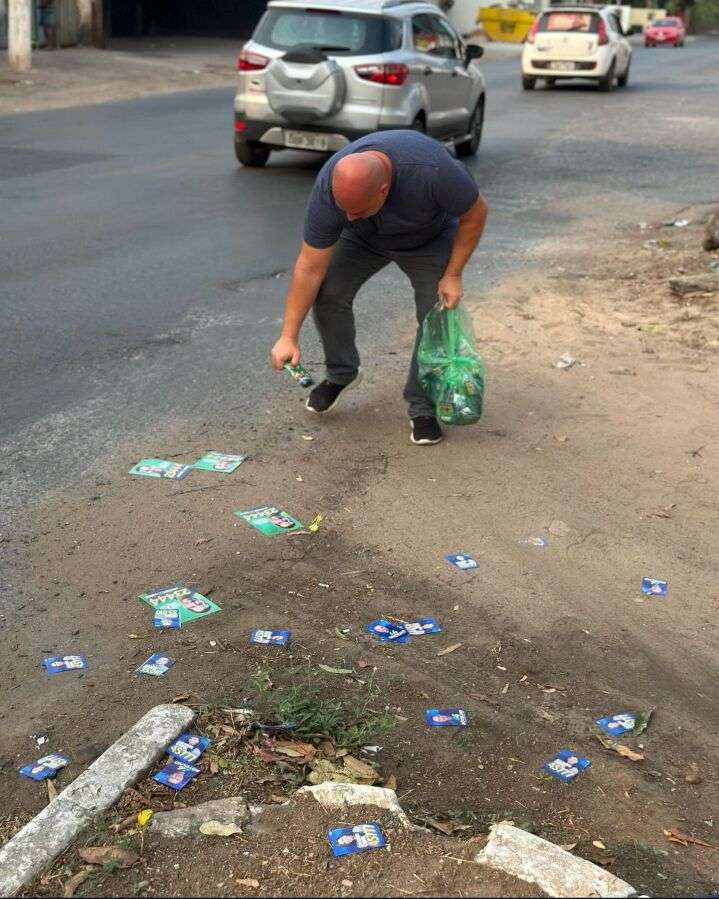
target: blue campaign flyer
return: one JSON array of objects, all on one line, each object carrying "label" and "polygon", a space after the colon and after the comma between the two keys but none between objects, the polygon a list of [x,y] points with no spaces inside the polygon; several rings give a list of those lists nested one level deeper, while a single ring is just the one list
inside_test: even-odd
[{"label": "blue campaign flyer", "polygon": [[163,676],[174,664],[174,659],[163,655],[159,653],[155,653],[148,658],[139,668],[137,668],[135,673],[156,676]]},{"label": "blue campaign flyer", "polygon": [[641,591],[648,595],[666,596],[668,591],[668,582],[665,580],[648,577],[644,577],[642,580]]},{"label": "blue campaign flyer", "polygon": [[456,708],[435,709],[426,709],[425,714],[426,723],[430,726],[434,727],[443,726],[467,726],[468,722],[468,717],[466,711]]},{"label": "blue campaign flyer", "polygon": [[365,824],[331,829],[328,833],[328,840],[334,856],[338,857],[368,850],[386,847],[386,839],[381,827],[378,823]]},{"label": "blue campaign flyer", "polygon": [[195,763],[210,744],[210,740],[202,735],[189,732],[183,734],[173,743],[166,750],[167,754],[179,761],[189,764]]},{"label": "blue campaign flyer", "polygon": [[633,731],[636,725],[636,718],[634,713],[624,712],[609,716],[603,717],[595,721],[596,725],[608,734],[613,735],[621,735],[625,733]]},{"label": "blue campaign flyer", "polygon": [[58,753],[52,753],[40,759],[34,763],[23,766],[19,769],[21,774],[25,777],[38,781],[44,780],[50,778],[54,778],[59,770],[69,764],[70,759]]},{"label": "blue campaign flyer", "polygon": [[562,749],[554,757],[544,764],[543,769],[548,773],[566,783],[573,781],[583,770],[590,766],[591,762],[588,758],[582,757],[575,753],[569,749]]},{"label": "blue campaign flyer", "polygon": [[200,773],[200,769],[191,765],[178,761],[173,761],[153,776],[153,779],[157,782],[175,790],[181,790],[195,777]]},{"label": "blue campaign flyer", "polygon": [[383,642],[406,643],[409,639],[409,635],[404,625],[393,623],[384,619],[378,619],[371,622],[365,626],[366,631],[372,635],[378,638]]},{"label": "blue campaign flyer", "polygon": [[459,553],[445,556],[447,560],[456,567],[462,570],[471,570],[479,568],[479,563],[470,555],[463,551]]},{"label": "blue campaign flyer", "polygon": [[182,625],[182,619],[180,609],[175,607],[168,606],[164,608],[156,608],[154,618],[154,626],[157,628],[180,628]]},{"label": "blue campaign flyer", "polygon": [[410,636],[415,636],[438,633],[442,632],[442,628],[436,619],[428,617],[412,622],[404,622],[403,626]]},{"label": "blue campaign flyer", "polygon": [[288,644],[290,637],[290,630],[270,630],[256,629],[251,632],[250,637],[250,642],[254,644],[264,645],[283,646]]},{"label": "blue campaign flyer", "polygon": [[62,656],[56,656],[45,658],[42,663],[47,673],[52,675],[70,671],[84,670],[88,668],[88,661],[84,656],[76,655],[66,655]]}]

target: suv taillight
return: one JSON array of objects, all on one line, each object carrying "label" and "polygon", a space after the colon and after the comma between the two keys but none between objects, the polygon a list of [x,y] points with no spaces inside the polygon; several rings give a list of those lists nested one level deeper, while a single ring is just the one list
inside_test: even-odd
[{"label": "suv taillight", "polygon": [[532,24],[528,33],[525,40],[529,43],[534,43],[536,34],[538,30],[539,26],[540,16],[537,16]]},{"label": "suv taillight", "polygon": [[370,64],[355,66],[355,71],[360,78],[376,83],[394,86],[399,86],[404,83],[409,73],[409,69],[405,64],[389,63],[385,64]]},{"label": "suv taillight", "polygon": [[270,60],[263,55],[250,51],[242,50],[239,56],[237,66],[239,71],[256,71],[264,69],[268,64]]},{"label": "suv taillight", "polygon": [[606,45],[608,42],[608,36],[606,27],[605,23],[603,19],[599,18],[598,27],[598,45]]}]

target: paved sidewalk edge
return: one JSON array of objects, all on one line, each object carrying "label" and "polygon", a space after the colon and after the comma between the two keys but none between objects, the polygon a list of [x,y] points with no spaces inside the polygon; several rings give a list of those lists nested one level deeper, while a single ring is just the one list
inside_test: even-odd
[{"label": "paved sidewalk edge", "polygon": [[538,886],[550,897],[602,897],[621,899],[636,896],[636,891],[631,885],[595,864],[573,855],[554,844],[505,822],[490,828],[490,837],[485,847],[475,858],[476,862]]},{"label": "paved sidewalk edge", "polygon": [[181,705],[158,705],[145,714],[139,721],[114,743],[45,808],[0,849],[0,896],[11,896],[46,868],[97,815],[115,803],[127,787],[133,783],[155,763],[170,742],[192,723],[196,714],[189,708]]}]

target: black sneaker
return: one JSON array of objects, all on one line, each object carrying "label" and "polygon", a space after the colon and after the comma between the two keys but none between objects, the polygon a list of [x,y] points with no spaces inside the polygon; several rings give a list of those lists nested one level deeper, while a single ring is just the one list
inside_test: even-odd
[{"label": "black sneaker", "polygon": [[358,372],[358,374],[353,381],[346,385],[341,385],[325,380],[312,390],[305,404],[306,410],[316,413],[325,413],[331,410],[337,403],[341,395],[350,388],[358,385],[362,375]]},{"label": "black sneaker", "polygon": [[434,416],[419,416],[411,419],[411,442],[416,445],[430,445],[439,443],[443,438],[443,433],[437,420]]}]

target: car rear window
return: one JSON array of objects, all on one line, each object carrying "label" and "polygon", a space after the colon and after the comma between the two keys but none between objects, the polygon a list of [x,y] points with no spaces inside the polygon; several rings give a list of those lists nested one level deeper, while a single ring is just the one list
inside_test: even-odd
[{"label": "car rear window", "polygon": [[597,33],[599,16],[591,12],[571,11],[556,11],[543,14],[538,30],[544,32],[566,32]]},{"label": "car rear window", "polygon": [[316,11],[309,9],[294,9],[270,8],[257,26],[252,39],[265,46],[286,51],[301,45],[315,47],[333,55],[367,55],[385,52],[398,48],[401,44],[401,23],[385,17],[329,11]]},{"label": "car rear window", "polygon": [[665,18],[667,19],[660,19],[656,20],[651,23],[651,27],[677,27],[679,23],[677,19]]}]

